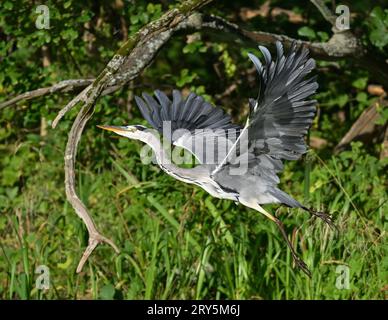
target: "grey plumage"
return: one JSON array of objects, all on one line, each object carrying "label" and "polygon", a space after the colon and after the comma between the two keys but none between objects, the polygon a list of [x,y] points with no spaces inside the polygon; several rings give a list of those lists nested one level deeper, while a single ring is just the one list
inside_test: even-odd
[{"label": "grey plumage", "polygon": [[179,129],[195,130],[196,129],[226,129],[237,128],[238,126],[231,123],[231,117],[225,113],[221,108],[216,108],[202,98],[191,92],[186,99],[183,99],[179,91],[173,89],[173,97],[172,102],[162,91],[156,90],[155,95],[158,101],[146,93],[143,93],[143,99],[136,96],[135,100],[144,118],[156,129],[161,133],[163,132],[163,121],[171,121],[172,131]]},{"label": "grey plumage", "polygon": [[[250,113],[243,127],[232,123],[231,118],[221,108],[213,106],[198,95],[191,93],[184,99],[178,91],[173,91],[171,100],[162,92],[158,90],[154,91],[155,98],[145,93],[141,97],[134,97],[143,116],[152,127],[163,133],[163,123],[170,123],[172,132],[179,132],[166,138],[173,144],[187,149],[198,159],[201,164],[191,169],[182,168],[162,161],[165,152],[159,141],[150,133],[134,131],[133,126],[123,127],[104,127],[122,135],[145,142],[153,148],[159,165],[168,174],[182,181],[198,185],[215,197],[233,200],[260,212],[278,225],[292,253],[294,259],[306,274],[310,274],[306,265],[297,255],[291,245],[279,220],[263,209],[260,205],[268,203],[281,203],[291,207],[300,207],[321,218],[327,223],[332,224],[329,216],[307,208],[277,187],[279,180],[277,174],[283,170],[282,160],[296,160],[307,151],[304,137],[311,125],[316,111],[316,101],[307,99],[319,88],[315,77],[305,78],[315,68],[315,61],[308,57],[308,49],[293,43],[285,56],[282,43],[276,42],[276,61],[266,47],[258,46],[264,58],[265,65],[253,54],[248,55],[257,69],[259,78],[259,90],[257,98],[249,100]],[[222,157],[211,158],[207,149],[199,148],[205,136],[215,146],[214,153],[225,150]],[[246,165],[246,170],[237,175],[231,174],[232,170],[242,165]]]}]

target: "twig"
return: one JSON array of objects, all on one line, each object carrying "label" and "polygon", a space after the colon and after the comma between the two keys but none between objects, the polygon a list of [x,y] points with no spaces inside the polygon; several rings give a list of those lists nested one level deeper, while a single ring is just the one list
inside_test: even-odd
[{"label": "twig", "polygon": [[72,91],[76,89],[85,87],[92,83],[95,79],[68,79],[70,80],[65,80],[57,83],[52,86],[38,89],[21,94],[7,101],[0,103],[0,110],[24,100],[28,100],[57,92],[67,92]]},{"label": "twig", "polygon": [[336,21],[337,17],[333,14],[331,10],[325,5],[324,1],[320,0],[310,0],[316,7],[321,13],[325,20],[329,22],[335,30],[332,30],[336,32],[341,31],[336,28]]},{"label": "twig", "polygon": [[56,117],[53,121],[52,126],[52,128],[56,128],[56,127],[58,123],[66,113],[72,109],[76,104],[82,101],[82,102],[86,102],[87,97],[87,93],[92,89],[92,85],[90,85],[87,87],[80,93],[74,98],[63,108],[60,111]]}]

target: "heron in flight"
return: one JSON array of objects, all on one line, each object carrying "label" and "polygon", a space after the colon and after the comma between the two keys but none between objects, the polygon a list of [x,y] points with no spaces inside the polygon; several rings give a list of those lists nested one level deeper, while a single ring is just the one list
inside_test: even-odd
[{"label": "heron in flight", "polygon": [[[315,61],[309,57],[308,49],[294,42],[286,55],[281,42],[276,42],[277,57],[274,61],[267,47],[258,46],[265,59],[264,65],[254,54],[248,54],[257,70],[259,77],[259,93],[257,98],[249,100],[250,112],[244,126],[233,124],[230,117],[220,108],[212,106],[200,96],[190,93],[186,99],[177,91],[173,91],[171,100],[162,92],[158,90],[154,91],[155,98],[143,92],[143,98],[135,97],[136,102],[144,118],[155,130],[149,130],[141,125],[117,126],[98,126],[131,139],[139,140],[149,145],[153,152],[160,168],[175,179],[188,183],[198,185],[214,197],[231,200],[258,211],[277,225],[291,252],[293,259],[298,267],[310,277],[311,273],[304,261],[298,256],[289,240],[282,223],[279,219],[265,210],[261,205],[272,203],[282,204],[292,208],[301,208],[333,226],[330,215],[306,207],[278,188],[279,179],[277,174],[283,170],[282,160],[296,160],[307,151],[304,137],[312,123],[316,109],[316,101],[308,98],[319,88],[315,77],[305,78],[315,67]],[[194,167],[190,168],[179,167],[170,161],[164,161],[169,158],[157,133],[163,133],[166,122],[175,134],[164,137],[171,145],[181,147],[191,152],[200,163]],[[204,136],[206,141],[211,141],[213,148],[203,147]],[[209,157],[209,150],[223,156],[219,157]]]}]

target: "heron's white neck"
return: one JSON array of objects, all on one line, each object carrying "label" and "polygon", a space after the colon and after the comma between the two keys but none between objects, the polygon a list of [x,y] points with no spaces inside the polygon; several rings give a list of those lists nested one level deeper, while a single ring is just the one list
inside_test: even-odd
[{"label": "heron's white neck", "polygon": [[235,194],[228,193],[221,189],[217,182],[210,177],[210,168],[202,164],[190,169],[182,168],[175,165],[171,162],[171,158],[164,148],[159,138],[152,134],[148,134],[140,139],[151,147],[155,154],[157,162],[161,169],[171,176],[178,180],[188,183],[195,184],[201,187],[211,194],[214,197],[227,199],[236,200]]},{"label": "heron's white neck", "polygon": [[152,134],[148,134],[141,140],[151,147],[155,154],[157,162],[161,169],[171,176],[181,181],[188,183],[195,183],[199,178],[196,173],[196,168],[187,169],[179,167],[172,163],[171,155],[166,151],[158,137]]}]

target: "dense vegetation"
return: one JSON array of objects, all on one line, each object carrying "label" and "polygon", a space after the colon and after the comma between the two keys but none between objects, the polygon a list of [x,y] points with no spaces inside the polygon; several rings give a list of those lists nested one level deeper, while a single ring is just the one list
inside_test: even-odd
[{"label": "dense vegetation", "polygon": [[[311,218],[303,211],[280,208],[276,213],[284,222],[294,245],[313,272],[312,280],[293,267],[291,256],[275,225],[254,212],[230,201],[216,200],[199,188],[176,181],[165,174],[158,167],[142,165],[138,156],[142,144],[108,134],[97,128],[96,124],[146,124],[133,101],[133,95],[159,88],[169,94],[174,87],[186,92],[194,91],[228,111],[236,122],[244,120],[248,110],[247,100],[257,94],[257,79],[246,52],[259,52],[254,48],[237,45],[204,32],[180,33],[174,36],[162,49],[153,63],[136,79],[115,93],[99,99],[96,111],[83,136],[77,159],[77,189],[102,232],[114,240],[122,252],[118,256],[106,244],[97,248],[79,276],[74,272],[87,241],[87,231],[66,200],[64,189],[63,156],[68,133],[77,110],[70,111],[54,131],[51,124],[57,113],[76,93],[72,92],[49,95],[0,110],[0,299],[114,298],[119,299],[167,298],[220,299],[382,299],[386,297],[388,272],[387,237],[387,158],[383,156],[382,143],[388,114],[383,102],[378,104],[376,129],[361,141],[354,141],[335,153],[336,146],[364,111],[376,101],[384,101],[384,91],[379,85],[379,79],[365,69],[354,65],[352,59],[316,62],[320,89],[316,95],[319,110],[309,138],[312,148],[302,160],[288,163],[281,177],[281,188],[310,206],[331,212],[340,231],[339,236],[320,221]],[[169,1],[45,1],[50,10],[50,30],[35,28],[35,3],[25,0],[3,0],[0,9],[0,102],[27,91],[51,85],[61,80],[96,77],[126,38],[176,4]],[[266,1],[271,10],[265,10],[264,0],[215,2],[204,8],[204,12],[217,14],[248,29],[271,32],[309,41],[328,41],[332,28],[309,1]],[[383,7],[384,1],[357,1],[347,1],[352,14],[351,28],[363,44],[380,57],[388,58],[388,10]],[[50,290],[40,290],[35,287],[36,271],[38,265],[48,265],[50,272]],[[350,271],[350,289],[337,289],[338,266],[348,266]],[[277,206],[267,206],[268,210],[275,211]]]}]

